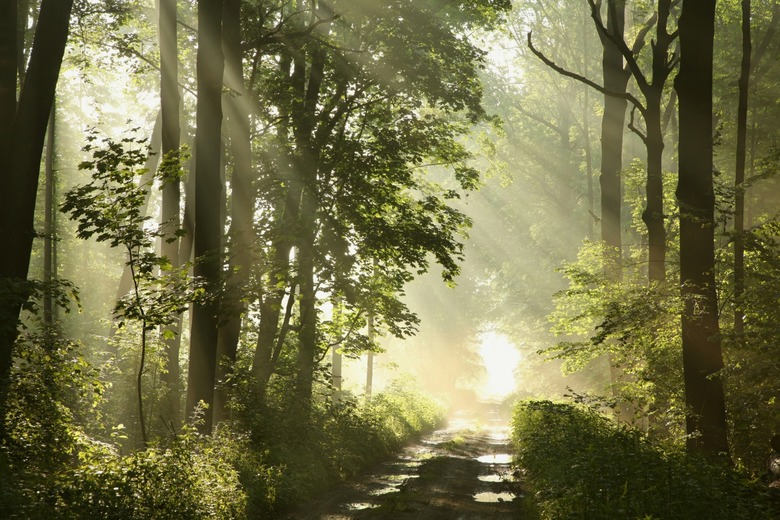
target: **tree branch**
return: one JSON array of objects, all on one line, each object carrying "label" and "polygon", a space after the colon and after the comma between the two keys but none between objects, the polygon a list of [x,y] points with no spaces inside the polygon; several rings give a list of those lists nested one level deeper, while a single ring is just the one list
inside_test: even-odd
[{"label": "tree branch", "polygon": [[532,31],[527,34],[527,44],[532,53],[536,55],[546,65],[562,75],[576,80],[593,88],[603,94],[629,101],[644,117],[645,109],[641,102],[634,96],[627,92],[624,93],[611,91],[589,79],[579,74],[570,71],[559,66],[534,47],[532,41]]}]

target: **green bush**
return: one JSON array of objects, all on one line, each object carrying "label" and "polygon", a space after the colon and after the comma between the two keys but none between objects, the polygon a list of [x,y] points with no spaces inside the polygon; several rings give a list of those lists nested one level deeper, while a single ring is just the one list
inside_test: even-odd
[{"label": "green bush", "polygon": [[224,436],[202,437],[191,431],[187,431],[175,439],[170,448],[154,448],[124,456],[113,453],[107,448],[98,448],[80,452],[81,465],[61,475],[56,495],[59,518],[88,519],[111,518],[134,519],[198,519],[205,518],[228,519],[245,517],[246,496],[239,481],[239,476],[231,461],[236,451],[241,449],[238,439]]},{"label": "green bush", "polygon": [[590,408],[546,401],[527,401],[517,405],[513,419],[513,440],[519,465],[523,468],[538,499],[543,518],[634,519],[760,519],[779,518],[780,510],[764,489],[725,465],[717,465],[700,458],[689,456],[679,450],[653,445],[640,431],[615,425],[612,421]]}]

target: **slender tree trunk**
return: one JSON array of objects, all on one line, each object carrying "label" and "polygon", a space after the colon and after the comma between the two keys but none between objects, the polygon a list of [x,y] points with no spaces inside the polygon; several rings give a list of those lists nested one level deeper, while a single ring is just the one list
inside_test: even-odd
[{"label": "slender tree trunk", "polygon": [[698,0],[684,2],[679,23],[681,56],[679,72],[674,84],[679,100],[680,133],[679,150],[679,179],[676,193],[680,208],[680,262],[681,294],[684,304],[682,319],[682,339],[685,391],[687,410],[686,423],[688,435],[687,446],[690,452],[699,452],[712,457],[728,452],[724,390],[719,374],[723,366],[719,329],[717,297],[715,284],[714,221],[712,88],[715,0]]},{"label": "slender tree trunk", "polygon": [[[240,0],[225,0],[225,6],[223,26],[224,35],[226,86],[232,91],[223,98],[228,122],[233,163],[231,182],[231,218],[228,277],[222,307],[222,324],[219,331],[217,380],[224,383],[236,358],[241,326],[241,319],[246,310],[244,292],[249,282],[252,259],[254,193],[252,183],[252,159],[249,118],[244,86],[240,26]],[[223,385],[218,385],[215,401],[216,421],[221,419],[226,399]]]},{"label": "slender tree trunk", "polygon": [[[0,145],[0,170],[4,187],[0,196],[0,244],[5,252],[0,257],[0,279],[20,289],[27,279],[34,235],[34,217],[43,145],[67,38],[73,0],[43,0],[26,79],[15,114],[9,111],[10,104],[5,100],[0,115],[0,128],[12,127],[11,131],[0,134],[3,141]],[[0,410],[4,407],[7,396],[7,384],[12,361],[12,349],[17,336],[17,324],[22,302],[27,296],[22,292],[19,296],[0,301]],[[7,60],[12,60],[9,45],[17,53],[8,39],[0,48],[1,83],[5,89]],[[0,439],[4,434],[4,424],[0,415]],[[11,22],[11,36],[15,34],[15,15]],[[10,6],[0,4],[6,13],[13,13]],[[10,98],[7,92],[0,95]]]},{"label": "slender tree trunk", "polygon": [[343,356],[336,345],[332,349],[332,376],[333,394],[332,398],[334,405],[341,401],[343,377],[342,373],[343,371]]},{"label": "slender tree trunk", "polygon": [[[369,351],[367,355],[367,366],[366,377],[365,394],[367,398],[371,397],[373,389],[374,356],[374,351]],[[367,334],[369,343],[373,345],[374,337],[374,316],[373,311],[369,311],[367,322]]]},{"label": "slender tree trunk", "polygon": [[53,104],[48,125],[46,146],[45,169],[44,231],[43,278],[44,284],[43,313],[44,329],[49,341],[52,337],[54,326],[53,302],[54,262],[54,249],[56,245],[54,234],[54,219],[56,214],[54,184],[54,167],[56,106]]},{"label": "slender tree trunk", "polygon": [[[159,0],[159,37],[161,80],[160,88],[161,94],[161,151],[163,156],[179,149],[181,132],[180,127],[180,97],[178,83],[177,0]],[[181,376],[179,362],[181,339],[181,318],[179,317],[172,325],[161,329],[161,334],[167,329],[173,332],[173,337],[163,337],[165,348],[164,368],[160,377],[165,385],[165,394],[163,398],[163,416],[177,427],[181,420]],[[178,178],[167,180],[162,190],[161,224],[166,231],[166,236],[161,245],[161,253],[169,260],[173,273],[179,269],[179,242],[176,233],[180,226],[180,182]]]},{"label": "slender tree trunk", "polygon": [[745,289],[744,246],[745,214],[745,189],[744,185],[746,161],[747,127],[749,92],[751,65],[752,44],[751,35],[751,0],[742,0],[742,58],[739,82],[739,94],[737,126],[737,139],[735,181],[734,247],[734,333],[738,342],[742,342],[744,334],[744,319],[743,308],[741,300]]},{"label": "slender tree trunk", "polygon": [[196,261],[194,272],[195,276],[204,280],[214,297],[193,305],[187,401],[187,414],[191,415],[201,401],[206,405],[204,420],[198,427],[204,434],[212,431],[215,377],[217,361],[218,319],[218,306],[217,293],[219,289],[221,270],[221,211],[219,205],[222,194],[222,187],[220,171],[221,155],[221,130],[222,118],[221,97],[224,62],[221,31],[223,0],[198,0],[197,105],[197,122],[195,168],[196,181],[195,190],[195,232],[193,248]]}]

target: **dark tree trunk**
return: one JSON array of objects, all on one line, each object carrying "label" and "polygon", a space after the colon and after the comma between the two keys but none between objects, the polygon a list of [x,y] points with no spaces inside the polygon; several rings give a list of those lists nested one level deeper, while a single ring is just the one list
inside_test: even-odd
[{"label": "dark tree trunk", "polygon": [[[601,189],[601,224],[602,238],[607,248],[607,258],[605,258],[606,274],[610,280],[616,281],[621,279],[621,251],[622,247],[621,230],[621,188],[622,152],[627,100],[606,94],[604,101],[604,111],[602,120],[601,143],[602,150],[600,183]],[[610,92],[625,93],[629,77],[628,71],[624,70],[622,52],[610,41],[603,38],[603,54],[602,59],[604,86]],[[615,0],[608,0],[607,30],[621,40],[624,33],[624,4]]]},{"label": "dark tree trunk", "polygon": [[17,35],[17,0],[0,0],[0,123],[0,157],[3,153],[4,147],[8,146],[13,128],[13,121],[16,113],[18,68]]},{"label": "dark tree trunk", "polygon": [[686,426],[689,435],[687,445],[689,451],[702,453],[712,457],[728,452],[724,391],[719,372],[723,367],[719,330],[717,297],[715,283],[714,220],[712,91],[715,0],[697,0],[684,3],[679,23],[681,55],[680,68],[674,85],[679,99],[680,134],[679,149],[679,179],[676,193],[680,208],[680,261],[681,293],[684,303],[682,318],[682,339],[685,391],[687,409]]},{"label": "dark tree trunk", "polygon": [[[0,244],[5,252],[0,257],[0,278],[5,283],[21,286],[27,279],[34,235],[34,217],[42,151],[69,29],[72,0],[43,0],[26,79],[15,114],[8,112],[10,104],[7,100],[0,118],[0,128],[12,127],[8,133],[0,134],[5,140],[0,146],[0,170],[4,187],[0,196]],[[12,361],[12,348],[17,336],[17,324],[22,301],[26,297],[22,293],[19,298],[8,298],[0,304],[0,409],[4,405],[7,395],[7,383]],[[13,45],[13,55],[17,54],[14,45],[6,42],[0,50],[0,61],[6,61],[0,67],[6,67],[11,59],[7,45]],[[4,426],[0,418],[0,439],[4,433]],[[12,23],[11,36],[16,34],[14,17]],[[10,77],[10,72],[5,71],[1,73]],[[7,12],[14,12],[6,5]]]},{"label": "dark tree trunk", "polygon": [[739,91],[735,180],[734,248],[734,298],[736,303],[734,310],[734,333],[737,341],[741,343],[744,333],[744,318],[741,300],[745,287],[744,248],[745,208],[745,190],[744,186],[746,162],[747,126],[752,47],[751,32],[751,0],[742,0],[742,58],[739,82]]},{"label": "dark tree trunk", "polygon": [[[161,80],[160,87],[161,105],[160,109],[161,123],[161,151],[163,156],[178,149],[180,145],[180,97],[178,87],[177,0],[159,0],[159,37]],[[163,339],[165,347],[165,365],[161,378],[165,386],[165,394],[163,398],[163,416],[177,427],[181,420],[181,376],[179,362],[181,339],[181,319],[179,316],[174,324],[162,329],[170,329],[174,335]],[[162,241],[161,252],[169,261],[174,271],[179,268],[179,242],[175,233],[180,227],[180,183],[178,179],[171,179],[163,187],[162,196],[161,223],[166,231],[166,239]]]},{"label": "dark tree trunk", "polygon": [[222,235],[220,202],[222,195],[221,170],[221,130],[222,118],[221,97],[224,63],[222,48],[221,27],[223,7],[223,0],[198,0],[197,117],[195,172],[195,232],[193,248],[196,261],[194,275],[203,280],[215,297],[197,303],[193,306],[186,414],[191,415],[201,401],[207,405],[203,420],[198,429],[207,434],[212,431],[214,392],[217,358],[218,320],[218,298],[221,270],[221,239]]},{"label": "dark tree trunk", "polygon": [[[297,371],[296,391],[299,405],[307,412],[311,403],[317,343],[316,289],[315,284],[315,254],[316,222],[318,205],[317,182],[319,155],[312,142],[317,104],[319,98],[325,63],[325,53],[321,48],[313,52],[305,96],[297,102],[293,112],[294,131],[298,156],[297,167],[302,187],[299,219],[300,230],[298,250],[298,262],[300,293],[300,314],[301,324],[297,362]],[[306,64],[299,60],[296,64],[296,70]]]},{"label": "dark tree trunk", "polygon": [[665,281],[666,269],[665,259],[666,253],[666,231],[664,217],[663,166],[663,154],[664,148],[662,102],[664,88],[673,67],[670,61],[669,51],[675,38],[668,31],[667,27],[671,9],[671,0],[659,0],[658,4],[655,41],[652,46],[652,79],[649,83],[642,77],[637,78],[646,100],[644,115],[647,132],[645,139],[647,154],[647,173],[646,190],[647,204],[642,216],[648,230],[649,258],[648,278],[651,283]]},{"label": "dark tree trunk", "polygon": [[[225,296],[222,306],[222,324],[219,331],[217,381],[223,383],[229,375],[232,366],[236,359],[242,316],[246,311],[244,293],[249,280],[252,259],[254,191],[252,185],[252,160],[249,118],[244,86],[240,26],[241,0],[225,0],[223,31],[225,55],[225,82],[230,92],[224,99],[229,128],[231,151],[233,158],[233,167],[231,181],[231,220],[229,252],[229,265]],[[226,397],[223,385],[219,384],[215,399],[215,420],[220,420],[224,409]]]},{"label": "dark tree trunk", "polygon": [[664,197],[663,188],[663,159],[664,141],[661,123],[661,98],[663,83],[647,99],[645,122],[647,129],[646,141],[647,163],[646,195],[647,201],[642,217],[648,231],[649,259],[648,276],[649,282],[664,282],[665,275],[666,232],[664,218],[663,201]]}]

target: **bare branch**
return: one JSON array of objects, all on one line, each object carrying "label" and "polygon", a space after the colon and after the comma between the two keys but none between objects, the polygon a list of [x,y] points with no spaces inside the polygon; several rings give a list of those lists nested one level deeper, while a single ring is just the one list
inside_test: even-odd
[{"label": "bare branch", "polygon": [[546,65],[562,75],[576,80],[593,88],[602,94],[626,100],[630,102],[644,117],[645,109],[641,102],[634,96],[627,92],[615,92],[610,90],[579,74],[570,71],[559,66],[534,47],[532,41],[532,31],[527,34],[527,44],[532,53],[536,55]]},{"label": "bare branch", "polygon": [[329,17],[320,19],[312,23],[303,30],[286,33],[281,33],[279,28],[267,34],[246,43],[242,46],[244,50],[259,48],[265,45],[276,43],[283,43],[293,39],[305,37],[310,35],[321,25],[332,22],[340,18],[340,15],[336,14]]},{"label": "bare branch", "polygon": [[636,106],[633,106],[630,115],[630,119],[627,126],[632,132],[636,134],[645,145],[647,145],[647,136],[637,127],[636,127],[634,123],[635,119]]}]

